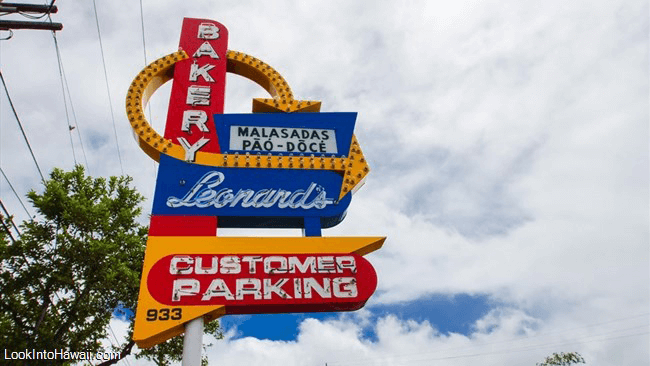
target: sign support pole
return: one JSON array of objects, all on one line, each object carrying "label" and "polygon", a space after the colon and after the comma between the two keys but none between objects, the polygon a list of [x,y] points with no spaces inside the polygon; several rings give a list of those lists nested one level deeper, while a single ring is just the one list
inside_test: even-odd
[{"label": "sign support pole", "polygon": [[202,317],[199,317],[190,321],[185,324],[185,331],[183,345],[182,366],[201,366],[202,346],[202,337],[204,329],[204,322]]}]

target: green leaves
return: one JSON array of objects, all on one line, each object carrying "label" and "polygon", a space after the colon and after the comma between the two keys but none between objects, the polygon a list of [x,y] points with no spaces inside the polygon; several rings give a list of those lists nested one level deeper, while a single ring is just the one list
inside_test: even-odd
[{"label": "green leaves", "polygon": [[22,222],[22,236],[12,245],[4,237],[0,237],[0,288],[0,330],[2,347],[7,349],[36,348],[45,349],[98,350],[115,307],[120,303],[127,307],[135,308],[146,239],[147,228],[137,222],[143,197],[133,188],[129,177],[94,178],[86,176],[83,168],[79,166],[69,173],[56,168],[44,184],[43,192],[30,191],[28,197],[40,216],[32,222]]},{"label": "green leaves", "polygon": [[544,362],[541,363],[537,363],[537,366],[549,366],[553,365],[562,366],[568,366],[574,364],[585,363],[584,359],[579,353],[575,352],[571,352],[567,353],[562,352],[560,353],[554,353],[550,356],[546,358]]},{"label": "green leaves", "polygon": [[[0,347],[8,350],[35,349],[67,349],[73,351],[103,351],[100,341],[107,337],[107,327],[117,305],[135,310],[148,229],[137,222],[143,197],[131,185],[132,179],[128,177],[93,178],[85,175],[83,167],[77,165],[71,173],[55,168],[44,185],[43,192],[30,191],[27,196],[39,214],[35,220],[22,222],[20,238],[11,243],[5,232],[0,229]],[[177,337],[138,355],[164,365],[181,358],[182,352],[182,337]],[[111,346],[125,356],[130,354],[133,344],[131,339],[132,325],[131,330],[123,344]],[[222,338],[217,321],[205,325],[206,333]],[[101,365],[108,365],[118,361],[113,359]]]}]

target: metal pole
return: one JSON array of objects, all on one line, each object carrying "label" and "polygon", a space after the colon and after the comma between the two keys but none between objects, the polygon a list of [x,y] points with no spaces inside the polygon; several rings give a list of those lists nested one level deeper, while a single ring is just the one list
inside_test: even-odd
[{"label": "metal pole", "polygon": [[58,13],[58,7],[52,4],[52,5],[25,4],[17,3],[12,3],[0,2],[0,11],[5,12],[17,12],[42,13]]},{"label": "metal pole", "polygon": [[11,29],[28,29],[45,30],[58,31],[62,30],[63,26],[61,23],[46,22],[24,21],[4,20],[0,20],[0,29],[4,30]]},{"label": "metal pole", "polygon": [[185,331],[183,345],[182,366],[201,366],[202,341],[202,337],[204,329],[204,322],[202,317],[192,320],[185,324]]}]

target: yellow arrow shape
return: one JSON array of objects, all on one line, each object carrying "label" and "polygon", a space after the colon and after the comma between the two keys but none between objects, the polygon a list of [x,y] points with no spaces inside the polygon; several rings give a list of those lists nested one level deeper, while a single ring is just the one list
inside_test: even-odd
[{"label": "yellow arrow shape", "polygon": [[[330,158],[310,156],[281,156],[241,154],[221,154],[198,151],[194,163],[202,165],[224,167],[239,167],[328,170],[337,171],[344,175],[344,182],[339,195],[339,199],[361,187],[370,169],[365,159],[354,134],[348,156]],[[188,55],[182,49],[152,62],[135,77],[128,91],[126,99],[126,109],[127,115],[138,141],[139,146],[155,161],[159,161],[160,153],[165,154],[183,161],[186,153],[181,146],[158,134],[147,121],[144,112],[144,108],[155,91],[166,82],[173,78],[175,63],[187,59]],[[251,56],[233,51],[227,51],[227,71],[243,76],[255,82],[269,92],[274,97],[270,99],[254,98],[253,105],[253,113],[274,112],[319,112],[321,101],[309,101],[295,100],[289,86],[281,75],[267,64]]]},{"label": "yellow arrow shape", "polygon": [[165,309],[169,310],[170,306],[162,304],[155,300],[148,291],[147,284],[148,274],[156,262],[167,255],[178,254],[215,254],[235,254],[239,255],[254,254],[298,254],[355,253],[362,256],[381,248],[386,238],[382,237],[213,237],[187,236],[189,237],[171,236],[167,237],[149,236],[147,243],[136,312],[133,338],[140,348],[148,348],[180,334],[184,331],[183,323],[202,316],[207,322],[226,314],[225,306],[219,305],[208,305],[182,306],[182,317],[174,320],[170,318],[161,321],[148,319],[148,311],[153,310]]}]

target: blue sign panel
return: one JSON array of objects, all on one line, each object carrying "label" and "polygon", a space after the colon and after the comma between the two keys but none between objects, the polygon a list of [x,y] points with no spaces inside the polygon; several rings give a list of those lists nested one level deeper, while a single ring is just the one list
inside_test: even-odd
[{"label": "blue sign panel", "polygon": [[281,154],[286,155],[342,156],[348,154],[353,133],[357,112],[332,112],[330,113],[277,113],[255,114],[215,114],[214,118],[220,147],[223,153],[256,153],[277,155]]},{"label": "blue sign panel", "polygon": [[339,202],[338,198],[343,179],[341,175],[333,171],[261,168],[216,167],[187,163],[165,155],[161,155],[152,215],[183,215],[218,216],[219,227],[251,227],[304,228],[306,221],[319,220],[322,228],[332,227],[342,221],[352,196],[347,194]]}]

